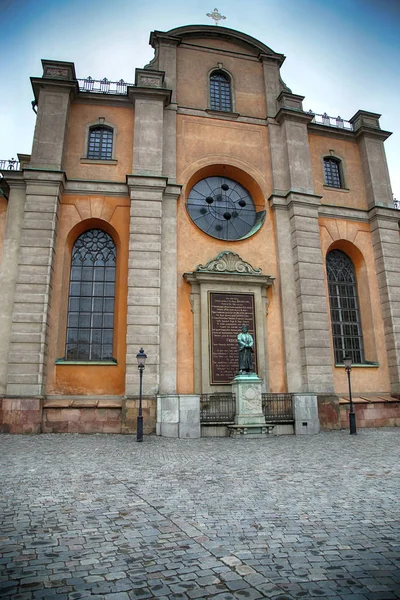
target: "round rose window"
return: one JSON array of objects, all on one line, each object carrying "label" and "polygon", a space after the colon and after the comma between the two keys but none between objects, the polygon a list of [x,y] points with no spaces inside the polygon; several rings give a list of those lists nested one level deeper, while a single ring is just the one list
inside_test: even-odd
[{"label": "round rose window", "polygon": [[192,220],[202,231],[215,238],[231,241],[236,241],[248,237],[257,231],[262,224],[265,216],[265,210],[258,210],[249,192],[239,183],[226,177],[212,176],[201,180],[194,185],[188,196],[187,209]]}]

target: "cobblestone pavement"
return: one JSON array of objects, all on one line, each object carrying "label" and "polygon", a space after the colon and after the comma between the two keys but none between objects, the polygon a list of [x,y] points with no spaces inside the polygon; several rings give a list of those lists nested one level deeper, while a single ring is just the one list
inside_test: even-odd
[{"label": "cobblestone pavement", "polygon": [[51,598],[72,600],[88,597],[107,600],[215,598],[219,600],[271,598],[276,600],[318,598],[350,600],[388,600],[400,597],[399,472],[400,429],[362,430],[356,437],[346,432],[333,432],[312,436],[272,436],[260,441],[225,438],[188,441],[145,437],[144,444],[138,444],[133,436],[87,435],[0,436],[1,478],[0,597],[22,599]]}]

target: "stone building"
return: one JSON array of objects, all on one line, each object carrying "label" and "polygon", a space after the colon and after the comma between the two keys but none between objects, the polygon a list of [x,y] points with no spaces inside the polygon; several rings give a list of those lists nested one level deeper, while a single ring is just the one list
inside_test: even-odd
[{"label": "stone building", "polygon": [[229,394],[236,367],[235,333],[243,320],[255,338],[255,358],[265,394],[292,394],[306,411],[297,413],[296,421],[313,420],[312,431],[318,429],[317,405],[321,427],[337,427],[346,422],[348,383],[342,359],[345,352],[353,358],[352,383],[360,425],[399,424],[400,364],[400,277],[399,213],[394,208],[383,142],[390,134],[379,127],[379,115],[361,110],[347,121],[303,111],[303,96],[293,93],[281,79],[280,68],[286,57],[246,34],[223,27],[193,25],[150,34],[155,59],[135,73],[135,84],[76,78],[74,63],[43,60],[43,76],[32,78],[37,117],[31,156],[19,156],[19,163],[3,163],[0,203],[1,243],[0,396],[2,404],[2,430],[14,432],[66,431],[135,432],[140,378],[135,357],[142,346],[148,357],[143,378],[145,429],[167,435],[196,436],[201,395]]}]

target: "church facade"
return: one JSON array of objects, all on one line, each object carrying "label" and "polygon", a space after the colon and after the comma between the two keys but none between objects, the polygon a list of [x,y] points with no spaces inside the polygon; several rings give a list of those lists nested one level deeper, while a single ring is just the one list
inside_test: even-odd
[{"label": "church facade", "polygon": [[184,437],[195,435],[201,397],[231,393],[231,381],[237,369],[236,336],[244,322],[254,338],[254,358],[264,394],[291,394],[306,409],[298,418],[304,421],[307,411],[317,411],[321,427],[341,427],[347,414],[348,377],[342,359],[346,353],[352,360],[351,382],[361,425],[400,425],[400,267],[399,212],[394,208],[384,146],[389,133],[380,129],[378,114],[360,110],[348,121],[303,111],[303,97],[292,92],[282,80],[279,70],[285,58],[249,35],[223,27],[196,25],[151,33],[150,42],[156,53],[150,64],[136,71],[134,84],[77,79],[73,63],[43,60],[43,76],[32,78],[37,117],[31,156],[19,155],[19,163],[3,164],[0,203],[1,272],[0,367],[1,429],[6,432],[135,432],[140,378],[136,356],[142,346],[148,356],[143,377],[145,431]]}]

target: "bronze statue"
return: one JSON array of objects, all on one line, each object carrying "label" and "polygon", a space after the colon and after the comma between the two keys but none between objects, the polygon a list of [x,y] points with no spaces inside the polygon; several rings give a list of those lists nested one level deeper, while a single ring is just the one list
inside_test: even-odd
[{"label": "bronze statue", "polygon": [[241,331],[237,337],[238,343],[239,365],[239,374],[248,373],[254,373],[253,358],[253,349],[254,341],[252,335],[248,331],[247,325],[243,324]]}]

